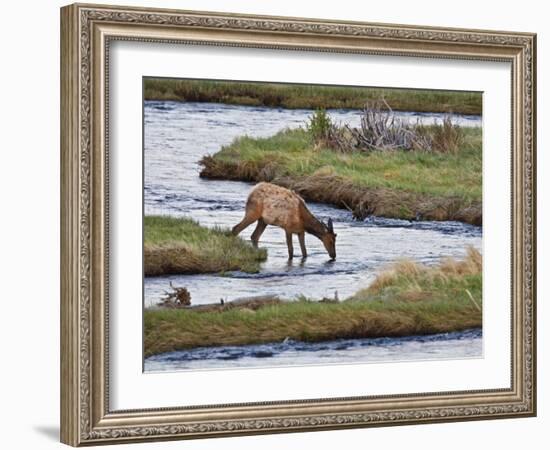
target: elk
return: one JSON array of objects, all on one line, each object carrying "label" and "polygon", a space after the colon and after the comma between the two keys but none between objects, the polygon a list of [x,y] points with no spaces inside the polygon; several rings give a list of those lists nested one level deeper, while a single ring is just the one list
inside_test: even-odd
[{"label": "elk", "polygon": [[293,258],[293,250],[292,235],[297,233],[301,249],[302,258],[307,258],[307,251],[305,245],[305,232],[309,233],[321,240],[331,259],[335,260],[336,256],[335,242],[337,236],[334,232],[332,218],[325,224],[317,219],[309,210],[301,197],[291,190],[266,182],[261,182],[254,187],[249,195],[246,203],[245,216],[232,230],[233,235],[237,235],[251,224],[257,221],[257,225],[251,237],[253,245],[257,247],[260,237],[268,225],[273,225],[285,229],[289,260]]}]

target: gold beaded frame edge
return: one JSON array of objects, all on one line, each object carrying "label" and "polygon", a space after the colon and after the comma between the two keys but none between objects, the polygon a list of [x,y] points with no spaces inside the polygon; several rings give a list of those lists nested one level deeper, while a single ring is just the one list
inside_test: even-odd
[{"label": "gold beaded frame edge", "polygon": [[[536,315],[535,304],[536,248],[535,171],[536,129],[536,35],[528,33],[425,27],[219,13],[76,4],[61,8],[61,433],[62,442],[75,446],[140,441],[321,430],[330,429],[530,416],[536,415]],[[109,43],[113,40],[123,40],[295,50],[306,50],[436,58],[507,61],[512,66],[512,268],[512,347],[511,364],[512,384],[510,389],[437,393],[415,393],[391,396],[301,400],[147,410],[113,411],[109,410],[108,361],[108,107],[108,73]]]}]

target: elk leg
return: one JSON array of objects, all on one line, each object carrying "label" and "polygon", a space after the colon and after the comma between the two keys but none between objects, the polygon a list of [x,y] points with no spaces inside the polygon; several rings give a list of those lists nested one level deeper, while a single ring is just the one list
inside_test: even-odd
[{"label": "elk leg", "polygon": [[286,239],[288,250],[289,260],[293,258],[293,248],[292,237],[292,233],[288,232],[286,232]]},{"label": "elk leg", "polygon": [[251,236],[251,239],[255,247],[258,247],[258,244],[259,240],[267,225],[264,221],[260,218],[257,223],[257,225],[254,231]]},{"label": "elk leg", "polygon": [[298,236],[301,249],[302,258],[307,258],[307,252],[305,244],[305,233],[303,232],[299,233],[298,232]]},{"label": "elk leg", "polygon": [[233,235],[237,235],[250,225],[255,221],[257,220],[257,218],[253,218],[247,215],[246,214],[242,221],[235,226],[233,227],[232,232]]}]

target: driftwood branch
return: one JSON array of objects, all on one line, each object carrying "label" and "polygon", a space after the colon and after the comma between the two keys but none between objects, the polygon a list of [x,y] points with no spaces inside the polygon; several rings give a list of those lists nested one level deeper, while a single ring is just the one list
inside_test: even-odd
[{"label": "driftwood branch", "polygon": [[165,295],[158,304],[158,306],[166,307],[170,308],[187,307],[191,305],[191,296],[187,288],[183,287],[175,287],[170,281],[170,287],[172,290],[171,292],[165,291]]},{"label": "driftwood branch", "polygon": [[434,124],[432,128],[422,125],[418,119],[416,124],[410,124],[397,116],[385,100],[381,100],[373,102],[367,102],[361,114],[360,127],[351,127],[346,124],[335,125],[329,118],[325,118],[326,125],[326,132],[323,136],[323,142],[330,147],[341,152],[369,152],[375,150],[418,150],[431,152],[435,151],[448,153],[457,151],[462,141],[462,133],[460,127],[453,123],[451,114],[445,116],[441,125]]}]

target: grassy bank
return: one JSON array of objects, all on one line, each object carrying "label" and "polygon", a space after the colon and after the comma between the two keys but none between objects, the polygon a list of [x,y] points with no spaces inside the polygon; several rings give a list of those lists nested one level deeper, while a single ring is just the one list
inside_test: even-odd
[{"label": "grassy bank", "polygon": [[267,181],[293,189],[309,201],[318,201],[352,209],[357,217],[364,217],[370,214],[394,218],[429,220],[455,220],[478,225],[482,222],[481,198],[482,194],[482,133],[480,128],[463,128],[463,146],[455,153],[449,154],[433,152],[375,151],[367,153],[342,153],[315,145],[309,133],[303,129],[285,130],[269,138],[259,138],[241,137],[212,156],[205,157],[201,162],[203,166],[201,176],[206,178],[254,181]]},{"label": "grassy bank", "polygon": [[144,270],[145,276],[219,272],[237,270],[248,272],[257,272],[261,262],[268,258],[265,250],[255,248],[238,237],[232,236],[229,230],[207,228],[190,219],[182,219],[170,217],[146,216],[144,220]]},{"label": "grassy bank", "polygon": [[147,78],[144,82],[144,100],[169,100],[193,102],[211,102],[255,106],[281,107],[293,109],[298,108],[363,108],[366,101],[384,98],[394,110],[426,112],[450,112],[468,114],[482,114],[482,97],[480,93],[466,92],[354,87],[321,86],[290,84],[189,80]]},{"label": "grassy bank", "polygon": [[339,302],[316,302],[305,300],[292,302],[272,303],[257,309],[229,307],[216,312],[203,312],[190,309],[154,310],[145,310],[145,356],[181,349],[210,346],[255,344],[281,341],[288,337],[295,340],[313,342],[344,338],[391,337],[456,331],[482,326],[481,254],[471,248],[463,261],[445,260],[439,266],[431,268],[408,261],[403,261],[381,272],[370,287],[355,294],[352,298]]}]

